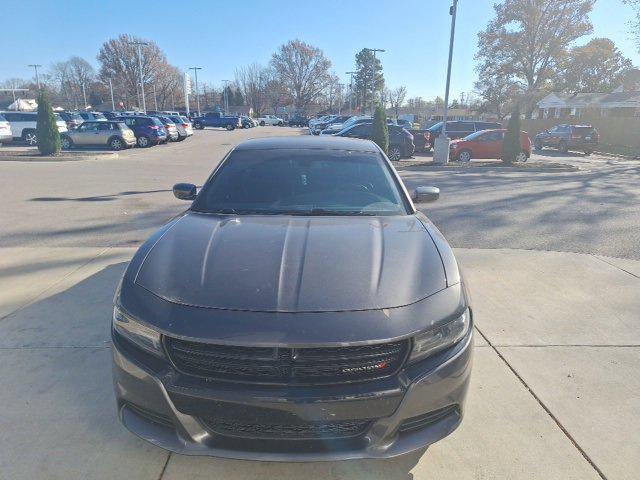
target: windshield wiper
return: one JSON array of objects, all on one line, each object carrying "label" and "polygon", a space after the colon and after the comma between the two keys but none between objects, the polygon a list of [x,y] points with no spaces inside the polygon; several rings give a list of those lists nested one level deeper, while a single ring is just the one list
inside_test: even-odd
[{"label": "windshield wiper", "polygon": [[366,212],[353,210],[349,211],[341,210],[334,210],[319,208],[314,208],[304,213],[305,215],[330,216],[371,216],[375,214]]}]

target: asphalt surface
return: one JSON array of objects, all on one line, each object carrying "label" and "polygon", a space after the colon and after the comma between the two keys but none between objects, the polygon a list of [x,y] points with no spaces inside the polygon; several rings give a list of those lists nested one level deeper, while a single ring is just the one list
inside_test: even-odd
[{"label": "asphalt surface", "polygon": [[[442,190],[441,201],[423,208],[432,220],[438,225],[454,247],[493,248],[512,248],[590,253],[623,258],[640,259],[640,162],[593,155],[587,158],[580,154],[564,156],[545,150],[542,155],[533,155],[532,161],[564,163],[577,166],[579,171],[571,172],[554,170],[525,172],[489,167],[439,170],[417,169],[403,170],[402,175],[409,189],[419,185],[436,185]],[[235,143],[257,136],[302,134],[303,130],[294,128],[259,127],[249,130],[226,131],[210,129],[199,131],[185,142],[123,152],[115,159],[72,162],[0,162],[0,180],[4,207],[0,211],[0,246],[129,246],[139,244],[160,225],[187,206],[173,197],[170,190],[174,183],[184,181],[202,184],[213,169]]]}]

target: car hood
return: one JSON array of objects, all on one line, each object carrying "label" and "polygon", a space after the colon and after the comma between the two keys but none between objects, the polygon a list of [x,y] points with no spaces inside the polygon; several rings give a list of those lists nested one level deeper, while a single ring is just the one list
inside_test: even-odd
[{"label": "car hood", "polygon": [[414,216],[357,217],[239,216],[213,215],[188,212],[163,232],[148,251],[134,276],[135,283],[165,300],[178,304],[217,309],[271,312],[319,312],[368,310],[398,307],[411,304],[446,288],[446,279],[443,264],[434,242],[422,223]]}]

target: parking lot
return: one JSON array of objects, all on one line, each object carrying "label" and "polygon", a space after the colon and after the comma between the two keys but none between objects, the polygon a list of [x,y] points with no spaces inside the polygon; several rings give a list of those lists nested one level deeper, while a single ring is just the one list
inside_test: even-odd
[{"label": "parking lot", "polygon": [[448,168],[402,167],[401,174],[409,189],[419,185],[436,185],[442,189],[441,201],[424,210],[453,245],[470,286],[477,330],[474,371],[465,420],[454,434],[424,451],[395,460],[300,464],[246,462],[172,455],[131,435],[117,421],[110,375],[109,334],[113,293],[118,280],[137,246],[162,224],[187,206],[171,195],[172,184],[183,181],[201,184],[233,144],[254,136],[302,134],[302,129],[262,127],[246,130],[202,130],[185,142],[119,152],[118,157],[74,162],[0,162],[4,208],[0,210],[0,390],[0,480],[32,478],[69,479],[169,479],[188,478],[261,479],[332,478],[375,479],[635,479],[640,468],[640,330],[637,323],[640,310],[640,162],[603,156],[559,155],[551,151],[532,157],[532,161],[566,164],[566,169],[481,167]]}]

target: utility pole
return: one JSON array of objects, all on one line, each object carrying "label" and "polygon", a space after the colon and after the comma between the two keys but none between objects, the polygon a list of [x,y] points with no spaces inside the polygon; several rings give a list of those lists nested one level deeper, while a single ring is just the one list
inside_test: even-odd
[{"label": "utility pole", "polygon": [[145,96],[143,79],[142,60],[142,52],[141,47],[149,44],[146,42],[142,42],[138,41],[136,42],[128,42],[132,45],[136,45],[137,47],[138,55],[139,77],[140,86],[141,90],[142,104],[142,109],[146,114],[146,101]]},{"label": "utility pole", "polygon": [[434,152],[434,163],[445,164],[449,161],[450,140],[447,136],[446,128],[447,126],[450,85],[455,32],[457,9],[458,0],[453,0],[453,4],[450,8],[449,13],[452,18],[451,23],[451,28],[448,64],[445,95],[443,122],[442,132],[440,136],[436,138]]},{"label": "utility pole", "polygon": [[229,106],[228,91],[229,90],[228,86],[230,82],[230,80],[222,80],[223,83],[224,81],[225,86],[223,91],[224,103],[224,114],[227,115],[228,113]]},{"label": "utility pole", "polygon": [[109,78],[109,83],[111,99],[112,107],[112,111],[115,111],[115,104],[113,91],[113,87],[111,78]]},{"label": "utility pole", "polygon": [[195,76],[195,91],[197,103],[197,108],[198,116],[200,116],[201,115],[200,106],[198,83],[197,71],[202,69],[202,67],[189,67],[190,70],[194,70]]},{"label": "utility pole", "polygon": [[188,117],[190,114],[189,95],[191,92],[191,81],[188,73],[184,72],[184,76],[183,86],[186,114]]},{"label": "utility pole", "polygon": [[38,67],[39,67],[43,66],[39,64],[30,64],[27,66],[32,67],[33,67],[35,71],[35,76],[38,90],[40,90],[41,87],[40,84],[38,72]]},{"label": "utility pole", "polygon": [[[374,103],[375,101],[375,89],[377,86],[375,80],[375,79],[372,74],[372,86],[373,92],[371,102],[371,110],[373,114]],[[365,48],[365,50],[369,50],[369,51],[373,52],[374,60],[378,57],[376,57],[376,52],[383,52],[387,51],[385,49],[371,48]],[[365,103],[365,107],[366,109],[366,105]],[[366,95],[366,90],[365,93]]]},{"label": "utility pole", "polygon": [[349,100],[349,105],[350,113],[353,113],[353,75],[357,73],[356,71],[348,71],[350,72],[346,72],[346,74],[350,75],[350,81]]}]

